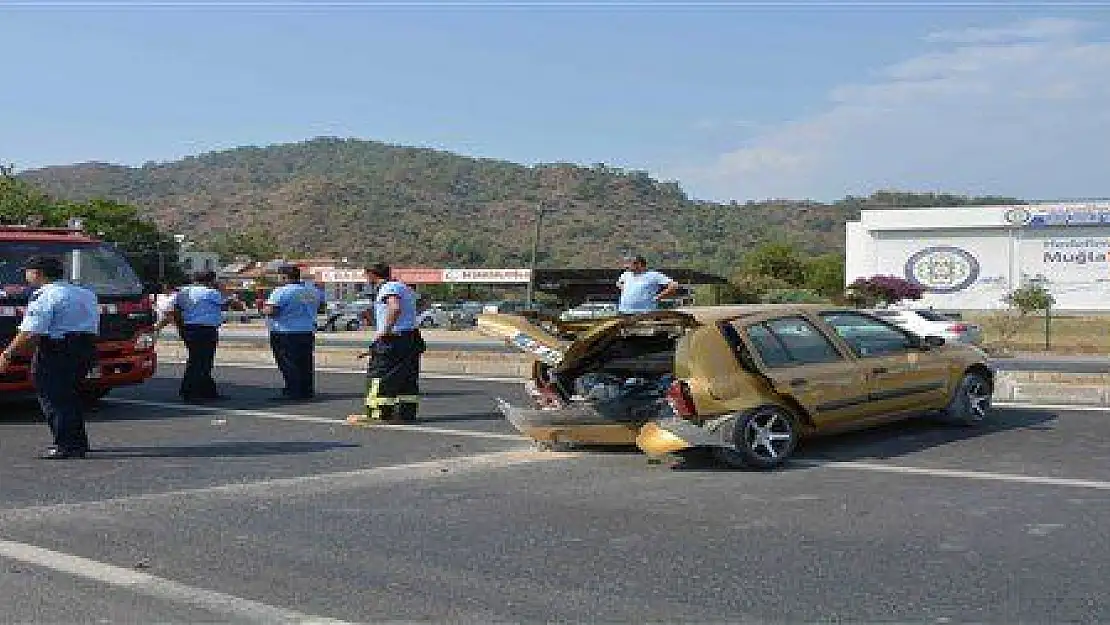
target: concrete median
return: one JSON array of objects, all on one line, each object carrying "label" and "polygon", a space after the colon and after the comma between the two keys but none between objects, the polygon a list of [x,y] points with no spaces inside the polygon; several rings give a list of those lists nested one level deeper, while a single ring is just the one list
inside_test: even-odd
[{"label": "concrete median", "polygon": [[[522,378],[530,374],[533,360],[524,354],[481,351],[439,349],[426,352],[422,360],[422,371],[429,373],[471,375],[482,377],[499,377]],[[261,341],[256,344],[241,342],[221,344],[216,355],[216,364],[276,365],[268,345]],[[358,369],[365,367],[366,361],[357,358],[360,349],[317,346],[315,353],[316,366],[323,368]],[[184,361],[186,356],[184,346],[176,342],[159,343],[157,350],[162,361]]]},{"label": "concrete median", "polygon": [[[1099,406],[1110,406],[1110,373],[1076,373],[1064,371],[1022,371],[1002,370],[998,372],[994,399],[1001,402]],[[479,377],[524,378],[531,374],[532,358],[522,354],[499,352],[443,349],[425,352],[421,367],[425,373],[467,375]],[[222,343],[217,353],[216,364],[235,364],[265,366],[274,366],[273,357],[265,341]],[[365,366],[365,361],[356,358],[359,349],[325,346],[317,346],[316,361],[318,367],[324,368],[357,370]],[[157,348],[162,361],[184,361],[186,353],[182,344],[175,342],[162,342]]]}]

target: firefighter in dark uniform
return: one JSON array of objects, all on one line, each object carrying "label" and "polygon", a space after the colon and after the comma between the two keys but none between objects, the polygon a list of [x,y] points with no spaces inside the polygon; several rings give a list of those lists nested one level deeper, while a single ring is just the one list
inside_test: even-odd
[{"label": "firefighter in dark uniform", "polygon": [[0,355],[0,374],[10,367],[15,353],[33,349],[32,376],[40,407],[53,433],[53,445],[40,456],[45,459],[83,458],[89,448],[80,393],[81,386],[95,362],[95,339],[99,332],[99,309],[96,295],[91,291],[64,281],[64,265],[58,257],[31,257],[25,266],[25,278],[34,289],[17,336]]},{"label": "firefighter in dark uniform", "polygon": [[363,425],[375,422],[406,422],[415,420],[420,402],[419,389],[420,357],[427,347],[417,327],[417,294],[404,283],[391,279],[389,265],[376,264],[365,269],[367,278],[377,289],[375,297],[375,331],[368,352],[360,353],[360,358],[369,356],[367,393],[365,401],[365,413],[350,415],[347,421],[353,425]]}]

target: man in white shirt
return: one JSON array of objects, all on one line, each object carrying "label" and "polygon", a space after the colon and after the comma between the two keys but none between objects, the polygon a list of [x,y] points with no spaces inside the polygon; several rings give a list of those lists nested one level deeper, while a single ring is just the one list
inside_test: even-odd
[{"label": "man in white shirt", "polygon": [[159,292],[155,297],[155,302],[154,306],[156,315],[156,322],[160,322],[166,317],[169,312],[173,311],[177,293],[177,289],[168,283],[159,285]]},{"label": "man in white shirt", "polygon": [[625,272],[618,278],[617,285],[621,291],[618,307],[618,312],[622,314],[632,314],[657,310],[659,301],[677,292],[679,284],[661,272],[647,269],[646,259],[641,255],[624,257]]}]

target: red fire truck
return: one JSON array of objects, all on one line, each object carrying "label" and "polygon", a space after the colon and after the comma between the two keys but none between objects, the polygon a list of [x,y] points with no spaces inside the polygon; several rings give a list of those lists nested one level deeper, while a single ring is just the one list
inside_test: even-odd
[{"label": "red fire truck", "polygon": [[[115,387],[141,383],[153,376],[157,362],[151,330],[155,322],[153,296],[144,292],[143,284],[127,260],[113,247],[83,233],[78,229],[0,225],[0,349],[6,347],[16,335],[32,289],[25,283],[23,263],[30,257],[36,255],[52,255],[64,259],[67,280],[93,290],[98,297],[101,315],[99,336],[97,342],[97,362],[86,381],[83,394],[86,401],[96,401]],[[30,354],[17,354],[12,368],[0,376],[0,398],[31,392]]]}]

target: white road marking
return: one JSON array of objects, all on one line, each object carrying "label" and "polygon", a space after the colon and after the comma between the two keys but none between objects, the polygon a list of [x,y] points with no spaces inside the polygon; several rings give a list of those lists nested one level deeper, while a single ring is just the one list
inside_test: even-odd
[{"label": "white road marking", "polygon": [[313,496],[412,481],[439,478],[481,470],[508,468],[513,466],[573,458],[581,454],[573,452],[551,452],[528,449],[512,450],[415,462],[348,471],[245,482],[128,496],[85,502],[55,504],[0,510],[0,526],[20,521],[36,523],[58,519],[68,514],[79,514],[86,518],[92,515],[128,512],[140,506],[153,503],[172,502],[184,499],[192,506],[197,506],[203,500],[285,499],[301,496]]},{"label": "white road marking", "polygon": [[1061,411],[1086,412],[1110,412],[1110,406],[1103,406],[1085,405],[1079,404],[1075,405],[1059,404],[1040,404],[1017,402],[991,402],[994,407],[1010,409],[1056,410]]},{"label": "white road marking", "polygon": [[[345,420],[328,417],[243,409],[232,409],[213,406],[202,406],[190,404],[162,402],[121,398],[104,398],[103,403],[121,404],[180,411],[184,410],[202,413],[308,423],[312,423],[350,427]],[[515,441],[529,440],[522,436],[513,434],[444,428],[432,426],[411,424],[383,424],[370,426],[370,429],[409,431],[449,436]]]},{"label": "white road marking", "polygon": [[[478,376],[466,374],[452,374],[427,372],[420,374],[420,378],[469,381],[488,383],[511,384],[519,384],[524,382],[525,378],[488,376]],[[218,368],[235,368],[253,370],[277,370],[276,365],[252,363],[219,362],[214,365]],[[345,374],[366,375],[366,369],[329,367],[316,367],[315,371],[319,373]],[[159,359],[159,364],[164,364],[184,366],[186,361]]]},{"label": "white road marking", "polygon": [[1104,481],[997,473],[963,470],[918,467],[854,461],[799,461],[798,464],[814,468],[828,468],[911,475],[1005,482],[1104,490],[1110,490],[1110,482]]},{"label": "white road marking", "polygon": [[96,582],[126,589],[131,592],[174,603],[191,605],[221,616],[248,620],[261,623],[340,624],[344,621],[322,618],[218,592],[190,586],[146,573],[125,568],[28,544],[0,539],[0,557],[2,557]]}]

